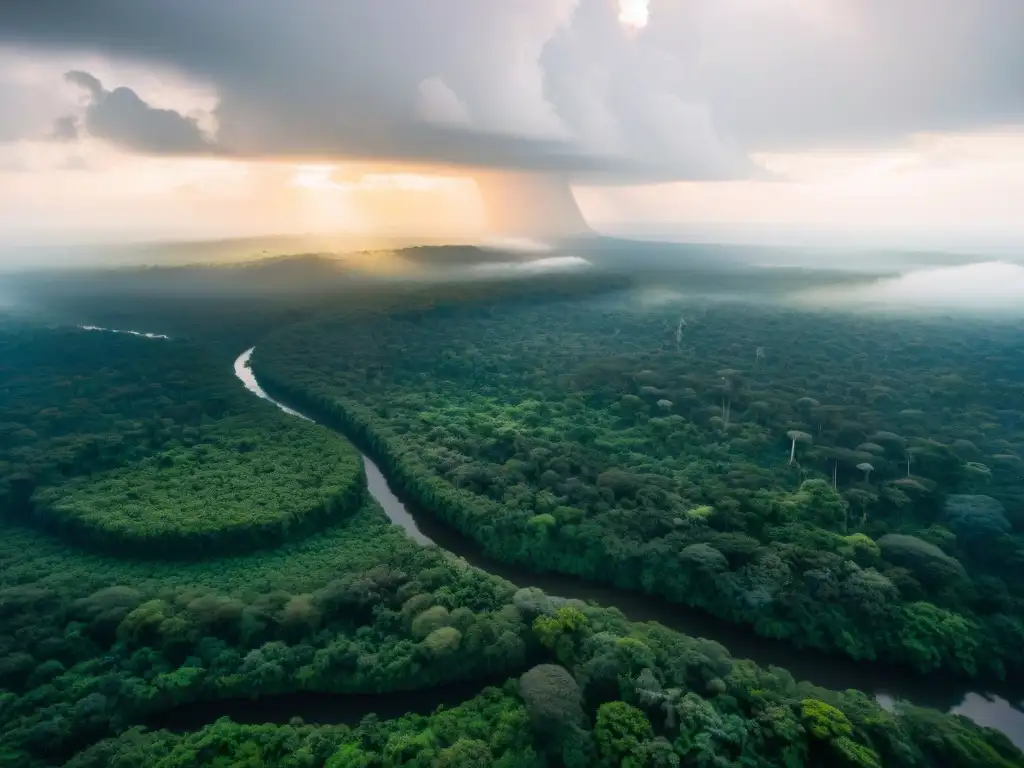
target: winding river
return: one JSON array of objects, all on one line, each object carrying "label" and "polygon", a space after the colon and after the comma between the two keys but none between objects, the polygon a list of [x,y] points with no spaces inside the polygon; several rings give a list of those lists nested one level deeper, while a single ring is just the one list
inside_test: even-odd
[{"label": "winding river", "polygon": [[[875,663],[867,663],[796,648],[784,642],[758,637],[750,630],[655,597],[601,585],[558,574],[539,574],[495,561],[482,555],[478,545],[418,508],[414,502],[400,499],[391,489],[379,467],[363,453],[369,491],[393,522],[401,527],[419,544],[440,546],[480,568],[500,576],[520,586],[537,586],[549,594],[580,599],[617,608],[632,621],[655,621],[685,634],[714,640],[726,647],[734,658],[748,658],[763,666],[781,666],[796,677],[833,690],[857,689],[873,695],[882,706],[891,707],[896,700],[909,700],[916,704],[963,715],[979,723],[1002,731],[1016,744],[1024,749],[1024,690],[1014,685],[994,685],[973,692],[964,680],[917,676],[903,669]],[[259,384],[249,365],[255,347],[243,352],[234,363],[234,372],[250,392],[272,403],[291,415],[313,422],[308,416],[270,397]]]}]

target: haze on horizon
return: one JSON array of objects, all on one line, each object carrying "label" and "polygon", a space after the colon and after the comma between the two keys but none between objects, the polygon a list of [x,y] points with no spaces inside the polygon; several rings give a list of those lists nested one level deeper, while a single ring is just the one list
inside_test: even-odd
[{"label": "haze on horizon", "polygon": [[297,7],[270,1],[136,0],[36,0],[0,5],[0,246],[203,239],[294,233],[339,233],[473,241],[510,236],[539,240],[589,232],[675,239],[1024,251],[1024,45],[1024,5],[1017,0],[831,0],[814,4],[792,0],[526,0],[514,3],[314,0]]}]

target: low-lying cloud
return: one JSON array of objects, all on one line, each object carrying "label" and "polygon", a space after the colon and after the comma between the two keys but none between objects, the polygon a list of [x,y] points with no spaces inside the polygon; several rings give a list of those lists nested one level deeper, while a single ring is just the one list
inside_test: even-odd
[{"label": "low-lying cloud", "polygon": [[585,258],[573,255],[560,255],[522,261],[508,262],[492,262],[473,265],[470,270],[473,274],[483,276],[514,276],[569,272],[590,268],[593,264]]},{"label": "low-lying cloud", "polygon": [[823,289],[803,293],[795,299],[799,305],[857,310],[882,310],[896,312],[968,312],[972,314],[1003,314],[1024,315],[1024,266],[1015,263],[994,261],[958,266],[916,270],[898,277],[884,278],[871,283],[851,287]]}]

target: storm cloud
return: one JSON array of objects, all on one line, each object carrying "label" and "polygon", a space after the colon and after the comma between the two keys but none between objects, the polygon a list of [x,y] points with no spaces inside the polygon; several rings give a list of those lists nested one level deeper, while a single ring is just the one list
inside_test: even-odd
[{"label": "storm cloud", "polygon": [[136,92],[98,81],[82,122],[87,131],[140,152],[219,151],[239,156],[388,159],[552,172],[610,180],[742,178],[757,173],[751,152],[900,143],[915,132],[975,130],[1024,120],[1024,4],[1018,0],[838,0],[810,3],[799,0],[650,0],[649,25],[636,31],[623,28],[612,0],[519,0],[513,3],[472,0],[311,0],[296,5],[267,0],[209,2],[205,0],[37,0],[0,5],[0,43],[31,50],[94,55],[173,69],[217,91],[216,133],[208,137],[188,115],[152,108]]},{"label": "storm cloud", "polygon": [[[172,110],[152,108],[130,89],[123,86],[108,92],[97,78],[87,72],[71,71],[66,74],[67,80],[85,90],[89,96],[89,102],[85,112],[84,125],[89,134],[97,138],[104,139],[133,151],[157,154],[200,154],[214,151],[215,147],[203,133],[196,120],[182,115]],[[75,125],[73,116],[64,116],[55,122],[55,137],[62,139],[72,139]]]}]

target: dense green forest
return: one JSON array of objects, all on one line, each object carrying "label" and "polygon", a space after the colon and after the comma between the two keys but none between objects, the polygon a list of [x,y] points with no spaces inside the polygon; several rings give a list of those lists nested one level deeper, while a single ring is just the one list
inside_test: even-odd
[{"label": "dense green forest", "polygon": [[[1014,766],[1012,751],[980,741],[963,722],[937,719],[925,710],[903,712],[899,717],[863,718],[872,705],[851,696],[843,701],[853,717],[819,698],[789,699],[773,690],[761,690],[756,701],[730,694],[730,689],[742,693],[747,684],[765,682],[764,673],[713,682],[723,690],[710,701],[696,693],[662,688],[649,668],[631,680],[628,661],[619,661],[621,693],[592,709],[580,684],[564,666],[540,663],[500,689],[489,688],[465,704],[427,716],[407,716],[387,722],[369,716],[355,727],[311,727],[302,724],[243,726],[224,720],[189,735],[134,730],[85,750],[67,764],[71,768],[134,768],[142,763],[161,768],[233,765],[258,766],[325,766],[329,768],[368,768],[372,766],[411,766],[415,768],[539,768],[550,765],[643,768],[670,768],[674,766],[894,766],[955,764]],[[603,665],[611,666],[611,658],[648,649],[642,640],[605,634]],[[881,747],[876,751],[859,740],[869,731]],[[753,717],[745,717],[742,710],[752,705]]]},{"label": "dense green forest", "polygon": [[372,451],[412,499],[474,538],[494,557],[540,570],[561,571],[663,595],[802,645],[970,676],[1018,674],[1024,670],[1024,368],[1019,354],[1020,324],[839,315],[730,303],[653,306],[610,300],[585,302],[533,302],[413,311],[357,319],[343,313],[286,328],[260,343],[253,365],[264,386],[347,431]]},{"label": "dense green forest", "polygon": [[[631,624],[617,612],[514,587],[432,547],[417,547],[371,503],[337,527],[268,552],[202,563],[159,565],[79,553],[30,529],[6,528],[0,542],[3,561],[0,718],[4,739],[0,760],[19,766],[74,758],[69,765],[265,765],[269,766],[522,765],[694,765],[1013,766],[1023,758],[1004,736],[962,719],[900,704],[892,714],[858,692],[835,693],[795,681],[784,671],[733,660],[718,643],[684,636],[654,624]],[[512,680],[501,691],[489,690],[457,709],[385,723],[369,716],[353,728],[290,725],[250,727],[220,722],[196,733],[176,734],[137,727],[162,710],[190,702],[308,690],[348,692],[428,688],[455,680],[492,679],[500,675]]]},{"label": "dense green forest", "polygon": [[[619,766],[1020,766],[1024,758],[1005,736],[968,720],[901,703],[888,712],[863,693],[828,691],[794,679],[784,670],[732,659],[721,644],[626,620],[618,611],[517,587],[437,548],[416,545],[366,494],[357,452],[335,433],[281,413],[248,393],[231,376],[226,339],[250,345],[255,321],[227,315],[207,326],[193,316],[193,341],[168,341],[7,322],[0,325],[0,469],[0,765],[139,766]],[[409,691],[441,691],[452,684],[479,686],[462,705],[386,719],[370,713],[334,726],[287,722],[245,726],[222,718],[197,731],[160,729],[162,713],[245,698],[325,693],[339,697]],[[533,510],[527,521],[532,551],[547,557],[542,541],[557,537],[565,512]],[[464,311],[451,306],[420,311],[410,327],[424,329],[435,312],[454,325]],[[520,508],[473,495],[498,526]],[[283,337],[257,344],[277,353],[267,359],[285,386]],[[420,377],[425,398],[450,387],[449,372]],[[545,304],[471,310],[468,314],[549,312]],[[387,311],[359,315],[367,330],[389,323]],[[419,415],[437,419],[424,407],[413,413],[407,439],[420,440]],[[434,363],[463,371],[457,356],[441,352]],[[711,526],[719,510],[709,501],[697,516]],[[474,391],[488,398],[496,391],[480,377]],[[565,427],[553,412],[537,423]],[[378,370],[374,387],[391,390]],[[606,437],[578,441],[583,451]],[[992,498],[1011,500],[992,483]],[[470,396],[462,374],[452,380]],[[580,522],[593,511],[579,504]]]},{"label": "dense green forest", "polygon": [[364,491],[359,454],[324,429],[293,419],[242,391],[230,371],[194,344],[72,329],[40,329],[11,324],[0,331],[0,435],[5,449],[0,457],[0,507],[5,515],[29,519],[81,542],[119,552],[191,557],[211,552],[268,546],[358,508]]}]

